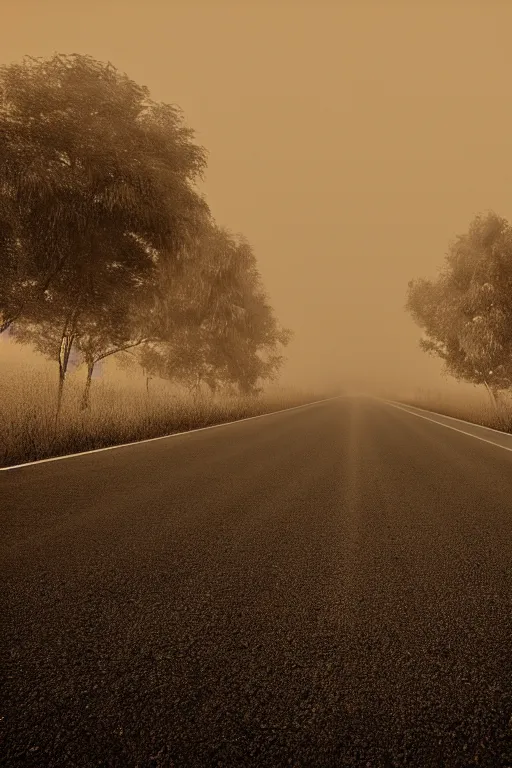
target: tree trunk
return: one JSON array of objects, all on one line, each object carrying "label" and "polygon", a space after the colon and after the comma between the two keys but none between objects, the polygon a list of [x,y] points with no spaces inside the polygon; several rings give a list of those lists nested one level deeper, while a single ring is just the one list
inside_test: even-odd
[{"label": "tree trunk", "polygon": [[187,388],[190,395],[194,402],[198,401],[200,393],[200,384],[201,380],[199,376],[197,376],[195,381],[192,382]]},{"label": "tree trunk", "polygon": [[58,354],[59,376],[59,382],[55,423],[55,432],[57,429],[62,402],[64,386],[70,355],[73,345],[76,333],[76,324],[80,309],[81,295],[79,292],[74,308],[67,316],[61,333],[61,342]]},{"label": "tree trunk", "polygon": [[57,419],[60,412],[62,403],[63,393],[65,381],[65,372],[60,365],[59,368],[59,377],[57,399],[57,406],[56,413]]},{"label": "tree trunk", "polygon": [[493,407],[497,414],[497,403],[496,398],[494,394],[487,381],[484,380],[484,384],[485,386]]},{"label": "tree trunk", "polygon": [[498,399],[496,391],[492,389],[486,381],[483,382],[486,388],[494,410],[498,423],[502,425],[505,423],[501,415],[498,403]]},{"label": "tree trunk", "polygon": [[151,378],[148,371],[143,367],[142,370],[143,375],[145,379],[146,385],[146,392],[148,396],[149,394],[149,382]]},{"label": "tree trunk", "polygon": [[95,362],[88,362],[87,376],[80,407],[82,411],[87,410],[90,406],[90,391],[92,378]]},{"label": "tree trunk", "polygon": [[6,320],[1,323],[0,324],[0,334],[4,332],[9,329],[9,328],[14,322],[16,318],[17,317],[13,317]]},{"label": "tree trunk", "polygon": [[74,339],[74,334],[70,335],[64,334],[62,338],[58,359],[59,371],[59,379],[57,399],[57,403],[55,424],[57,424],[61,409],[64,387],[69,360],[70,355]]}]

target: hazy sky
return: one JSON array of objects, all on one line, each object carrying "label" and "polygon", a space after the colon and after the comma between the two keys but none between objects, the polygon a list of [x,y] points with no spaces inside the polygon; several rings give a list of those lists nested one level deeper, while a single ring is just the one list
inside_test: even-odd
[{"label": "hazy sky", "polygon": [[180,104],[197,140],[209,150],[209,166],[204,189],[217,222],[246,235],[255,249],[266,286],[280,320],[296,332],[283,380],[311,384],[337,372],[412,383],[437,380],[437,365],[417,349],[418,330],[402,309],[407,283],[413,276],[436,274],[452,237],[466,230],[475,213],[488,209],[512,219],[512,0],[471,2],[335,0],[204,2],[140,1],[0,0],[2,62],[18,60],[25,54],[48,57],[55,52],[88,54],[111,63],[150,89],[153,99]]}]

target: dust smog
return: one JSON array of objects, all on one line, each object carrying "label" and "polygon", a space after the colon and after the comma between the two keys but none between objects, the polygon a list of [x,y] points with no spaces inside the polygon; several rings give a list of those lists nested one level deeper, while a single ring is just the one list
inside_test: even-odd
[{"label": "dust smog", "polygon": [[5,766],[185,766],[504,766],[512,764],[509,635],[512,464],[512,99],[512,3],[505,0],[180,0],[0,1],[0,510],[4,534],[6,686]]}]

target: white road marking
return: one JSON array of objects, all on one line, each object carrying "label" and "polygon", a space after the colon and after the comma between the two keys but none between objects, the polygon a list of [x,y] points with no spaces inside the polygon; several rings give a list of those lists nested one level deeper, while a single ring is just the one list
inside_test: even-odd
[{"label": "white road marking", "polygon": [[301,405],[261,414],[232,421],[215,424],[204,427],[184,431],[131,442],[124,444],[119,444],[61,456],[56,456],[48,458],[5,467],[0,467],[0,471],[7,471],[19,468],[37,465],[53,461],[57,461],[115,449],[137,445],[154,441],[172,438],[210,429],[228,426],[250,420],[285,412],[344,397],[346,395],[340,395],[316,401],[305,403]]},{"label": "white road marking", "polygon": [[401,403],[396,401],[384,400],[384,402],[407,408],[413,408],[420,411],[444,418],[466,424],[469,426],[494,432],[498,434],[512,437],[512,434],[474,422],[470,422],[459,418],[450,416],[443,413],[432,411],[428,409],[410,405],[406,403]]},{"label": "white road marking", "polygon": [[[390,401],[383,400],[388,404],[407,413],[429,421],[430,422],[458,432],[503,449],[507,451],[512,451],[512,447],[505,446],[501,444],[474,434],[423,415]],[[485,428],[480,425],[455,419],[452,417],[444,417],[444,414],[434,414],[444,418],[450,418],[470,425],[477,428]],[[497,430],[492,430],[507,437],[508,433],[500,432]]]}]

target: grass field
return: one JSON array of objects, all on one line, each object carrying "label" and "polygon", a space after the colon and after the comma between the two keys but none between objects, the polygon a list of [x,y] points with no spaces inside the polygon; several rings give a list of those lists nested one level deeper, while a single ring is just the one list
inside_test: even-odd
[{"label": "grass field", "polygon": [[430,389],[418,389],[399,396],[387,392],[386,397],[414,406],[503,431],[512,432],[512,397],[501,396],[497,413],[484,388],[476,387],[461,393],[441,391]]},{"label": "grass field", "polygon": [[68,376],[59,423],[55,424],[56,389],[57,381],[55,365],[24,349],[4,342],[0,350],[0,467],[140,440],[225,422],[295,406],[323,398],[333,393],[311,392],[275,387],[257,398],[227,397],[194,399],[185,392],[161,380],[152,379],[147,392],[145,379],[140,375],[124,374],[111,366],[101,378],[93,381],[90,410],[83,412],[79,408],[85,373],[79,369]]}]

